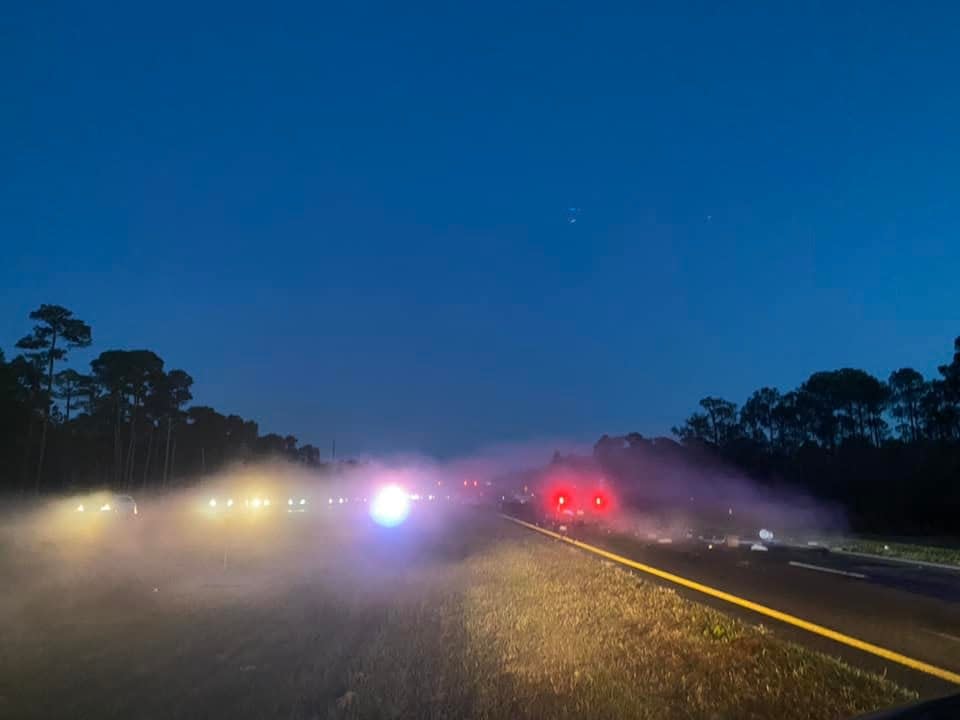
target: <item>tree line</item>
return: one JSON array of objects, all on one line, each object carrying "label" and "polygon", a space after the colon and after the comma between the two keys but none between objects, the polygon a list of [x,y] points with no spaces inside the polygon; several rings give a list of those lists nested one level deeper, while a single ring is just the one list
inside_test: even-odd
[{"label": "tree line", "polygon": [[91,327],[63,306],[43,304],[28,315],[35,323],[31,332],[16,342],[17,354],[8,361],[0,349],[0,490],[27,492],[55,491],[107,485],[116,490],[156,489],[182,483],[185,479],[224,467],[227,463],[274,456],[314,467],[321,465],[319,449],[310,444],[300,445],[294,435],[260,434],[257,423],[234,414],[223,414],[210,407],[191,404],[193,379],[184,369],[166,369],[164,360],[152,350],[105,350],[90,362],[88,373],[66,366],[72,351],[89,347],[94,342]]},{"label": "tree line", "polygon": [[631,452],[656,452],[695,458],[700,464],[721,462],[764,484],[786,484],[843,506],[858,529],[886,532],[958,534],[960,513],[960,337],[955,339],[952,360],[938,367],[938,376],[928,379],[913,368],[896,369],[885,381],[861,369],[847,368],[812,373],[798,388],[784,392],[768,386],[756,390],[741,404],[711,395],[699,401],[699,409],[671,431],[681,446],[666,438],[647,439],[636,433],[620,437],[603,436],[595,447],[595,457],[619,473]]}]

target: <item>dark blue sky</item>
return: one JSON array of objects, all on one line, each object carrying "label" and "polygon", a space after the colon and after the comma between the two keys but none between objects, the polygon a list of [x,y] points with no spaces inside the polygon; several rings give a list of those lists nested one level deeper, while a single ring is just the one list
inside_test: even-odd
[{"label": "dark blue sky", "polygon": [[[67,305],[94,326],[95,350],[147,346],[196,377],[196,401],[259,420],[264,431],[288,432],[326,447],[334,433],[346,452],[412,449],[448,455],[491,443],[553,437],[591,440],[602,431],[664,434],[707,393],[741,401],[758,385],[795,386],[814,370],[852,365],[880,374],[908,364],[930,374],[960,332],[960,50],[956,4],[884,2],[699,4],[487,3],[390,4],[325,3],[52,4],[10,3],[0,19],[0,89],[0,346],[7,352],[30,327],[25,315],[42,301]],[[568,223],[568,207],[581,207],[577,224]]]}]

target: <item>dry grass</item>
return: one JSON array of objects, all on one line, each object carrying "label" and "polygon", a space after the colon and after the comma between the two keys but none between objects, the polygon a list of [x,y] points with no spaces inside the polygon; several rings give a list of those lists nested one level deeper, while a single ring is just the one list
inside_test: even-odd
[{"label": "dry grass", "polygon": [[18,573],[22,600],[0,607],[0,625],[15,629],[0,645],[0,716],[130,718],[202,717],[261,718],[623,718],[840,718],[909,700],[912,696],[886,681],[786,643],[570,548],[491,518],[470,515],[445,528],[409,528],[407,544],[386,550],[380,537],[343,533],[333,524],[295,531],[254,555],[238,541],[233,552],[247,560],[222,571],[222,557],[171,557],[169,545],[159,559],[142,550],[135,574],[116,571],[113,563],[54,578]]}]

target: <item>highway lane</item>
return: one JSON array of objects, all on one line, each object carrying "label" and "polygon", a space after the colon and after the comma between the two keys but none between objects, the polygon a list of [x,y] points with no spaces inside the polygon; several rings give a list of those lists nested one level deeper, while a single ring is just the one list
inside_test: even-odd
[{"label": "highway lane", "polygon": [[[631,559],[787,613],[956,673],[960,673],[960,573],[859,558],[816,550],[772,546],[767,552],[750,551],[749,546],[733,548],[674,538],[670,544],[606,532],[594,527],[571,528],[568,535]],[[790,639],[840,657],[857,666],[888,674],[928,698],[957,690],[957,686],[943,680],[780,623],[692,591],[681,590],[685,594],[754,623],[760,622]]]}]

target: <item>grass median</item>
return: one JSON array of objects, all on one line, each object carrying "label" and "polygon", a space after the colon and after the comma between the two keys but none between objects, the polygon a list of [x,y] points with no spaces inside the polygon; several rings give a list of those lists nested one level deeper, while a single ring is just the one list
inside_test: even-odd
[{"label": "grass median", "polygon": [[856,539],[839,542],[839,547],[843,550],[870,554],[906,560],[915,560],[960,567],[960,548],[955,548],[904,543],[867,540]]}]

